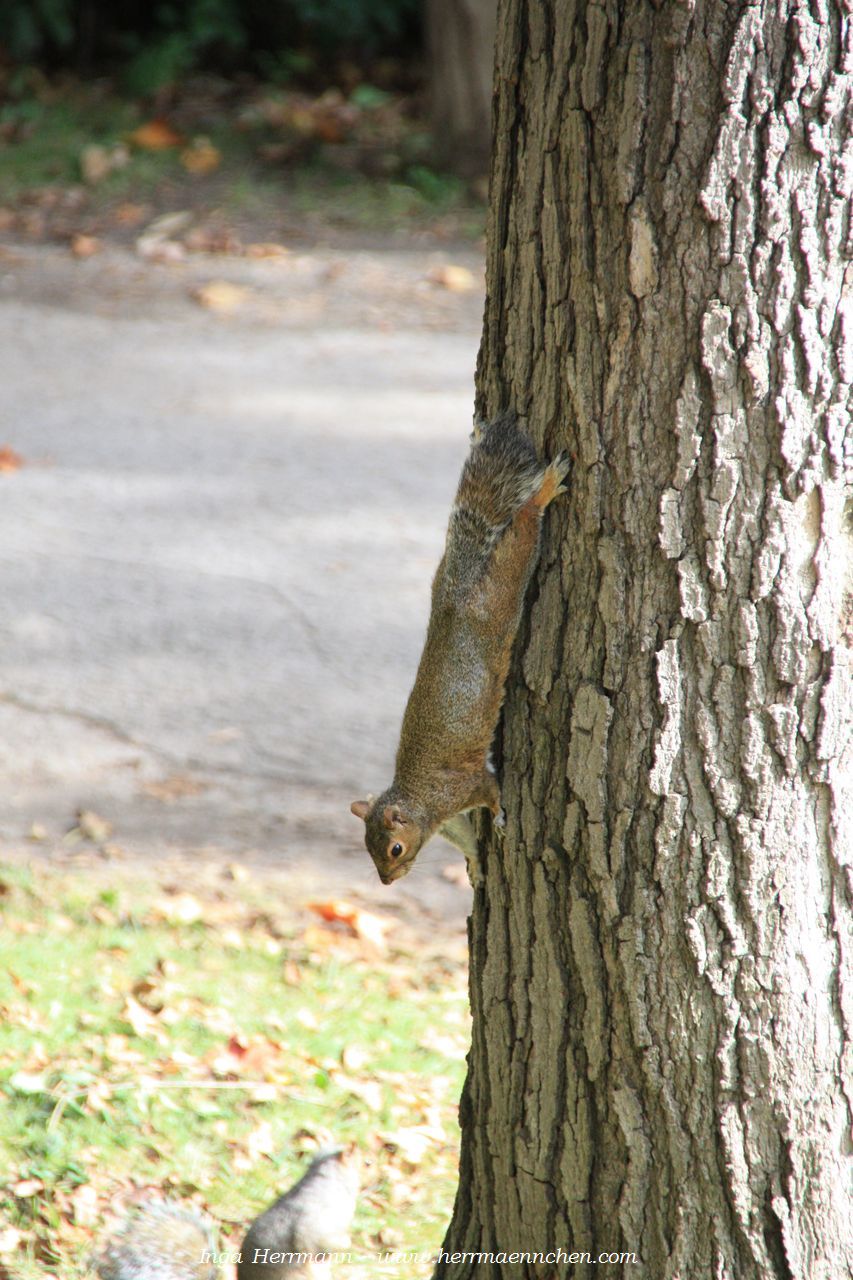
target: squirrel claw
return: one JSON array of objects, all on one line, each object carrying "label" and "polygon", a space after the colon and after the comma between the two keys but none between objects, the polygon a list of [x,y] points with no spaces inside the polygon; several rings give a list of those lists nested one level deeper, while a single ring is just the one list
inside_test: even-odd
[{"label": "squirrel claw", "polygon": [[496,829],[501,832],[505,831],[506,825],[506,815],[505,810],[501,807],[498,812],[494,816],[493,824]]}]

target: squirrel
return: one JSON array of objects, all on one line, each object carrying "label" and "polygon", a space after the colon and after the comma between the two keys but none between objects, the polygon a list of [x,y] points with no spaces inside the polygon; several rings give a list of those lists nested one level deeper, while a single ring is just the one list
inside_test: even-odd
[{"label": "squirrel", "polygon": [[[237,1280],[318,1280],[329,1275],[327,1253],[347,1250],[359,1183],[360,1159],[355,1146],[324,1151],[317,1155],[302,1178],[251,1223],[237,1257]],[[216,1242],[211,1228],[199,1215],[169,1203],[145,1204],[123,1223],[96,1260],[95,1268],[100,1280],[215,1280],[218,1275]]]},{"label": "squirrel", "polygon": [[567,490],[563,484],[571,463],[565,452],[546,465],[540,461],[531,441],[519,430],[515,413],[506,411],[492,422],[475,427],[472,447],[464,464],[449,521],[445,551],[433,580],[430,618],[423,653],[403,719],[393,782],[380,796],[352,802],[351,812],[365,822],[365,841],[383,884],[389,884],[410,872],[420,850],[438,829],[470,855],[473,838],[467,819],[460,823],[457,816],[477,807],[488,807],[501,826],[504,821],[497,779],[489,763],[489,753],[504,694],[504,687],[527,586],[538,556],[543,515],[550,502]]}]

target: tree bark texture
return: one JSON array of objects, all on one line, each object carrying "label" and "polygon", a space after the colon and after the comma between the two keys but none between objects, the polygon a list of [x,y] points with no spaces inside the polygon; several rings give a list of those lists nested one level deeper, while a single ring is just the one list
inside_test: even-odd
[{"label": "tree bark texture", "polygon": [[851,9],[828,0],[581,3],[577,0],[505,0],[499,12],[487,303],[478,373],[478,411],[516,407],[545,455],[569,447],[575,458],[570,494],[549,511],[543,552],[515,653],[497,756],[508,822],[504,841],[485,833],[485,883],[475,891],[470,933],[473,1040],[463,1101],[460,1188],[445,1251],[634,1251],[640,1263],[441,1260],[436,1276],[647,1276],[656,1280],[839,1280],[853,1274],[853,1054],[850,534],[844,511],[853,460],[850,420],[853,355],[851,195],[853,184]]},{"label": "tree bark texture", "polygon": [[492,94],[497,0],[426,0],[427,45],[429,56],[431,117],[437,156],[448,168],[467,177],[483,174],[488,170],[491,136]]}]

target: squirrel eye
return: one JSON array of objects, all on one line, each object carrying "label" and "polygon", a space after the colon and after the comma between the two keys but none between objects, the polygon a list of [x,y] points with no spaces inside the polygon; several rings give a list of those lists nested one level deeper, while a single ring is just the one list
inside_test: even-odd
[{"label": "squirrel eye", "polygon": [[403,852],[403,847],[400,843],[396,843],[391,847],[390,853],[392,857],[399,857]]}]

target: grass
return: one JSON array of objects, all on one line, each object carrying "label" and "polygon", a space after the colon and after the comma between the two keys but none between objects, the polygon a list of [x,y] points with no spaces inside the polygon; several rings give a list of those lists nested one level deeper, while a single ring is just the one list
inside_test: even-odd
[{"label": "grass", "polygon": [[[221,216],[258,221],[269,228],[278,224],[315,234],[323,228],[371,236],[435,229],[442,235],[473,239],[483,233],[484,207],[456,177],[435,171],[417,155],[425,149],[420,141],[408,163],[397,157],[394,176],[372,176],[340,165],[336,159],[336,149],[319,143],[294,163],[261,163],[257,148],[282,136],[268,124],[240,125],[236,112],[223,109],[204,119],[197,131],[211,141],[222,157],[218,170],[205,175],[190,175],[182,165],[180,146],[155,152],[131,146],[128,162],[93,185],[82,184],[81,154],[92,143],[108,149],[125,141],[150,114],[138,104],[103,88],[71,83],[0,103],[0,186],[3,204],[9,206],[45,190],[83,186],[80,223],[105,220],[122,201],[150,205],[151,216],[169,209],[211,207]],[[388,139],[389,150],[400,141]]]},{"label": "grass", "polygon": [[193,883],[193,893],[107,871],[50,872],[40,865],[37,873],[12,866],[1,871],[0,1088],[0,1144],[9,1183],[0,1196],[0,1259],[22,1280],[48,1273],[62,1280],[87,1275],[87,1262],[114,1208],[140,1189],[203,1207],[220,1225],[222,1247],[238,1247],[248,1221],[297,1177],[319,1144],[355,1142],[368,1162],[353,1232],[355,1263],[340,1276],[412,1276],[418,1268],[381,1264],[377,1255],[386,1246],[428,1252],[439,1248],[452,1205],[456,1168],[456,1105],[462,1082],[468,1027],[463,960],[393,945],[384,956],[351,932],[286,906],[286,892],[255,881]]}]

